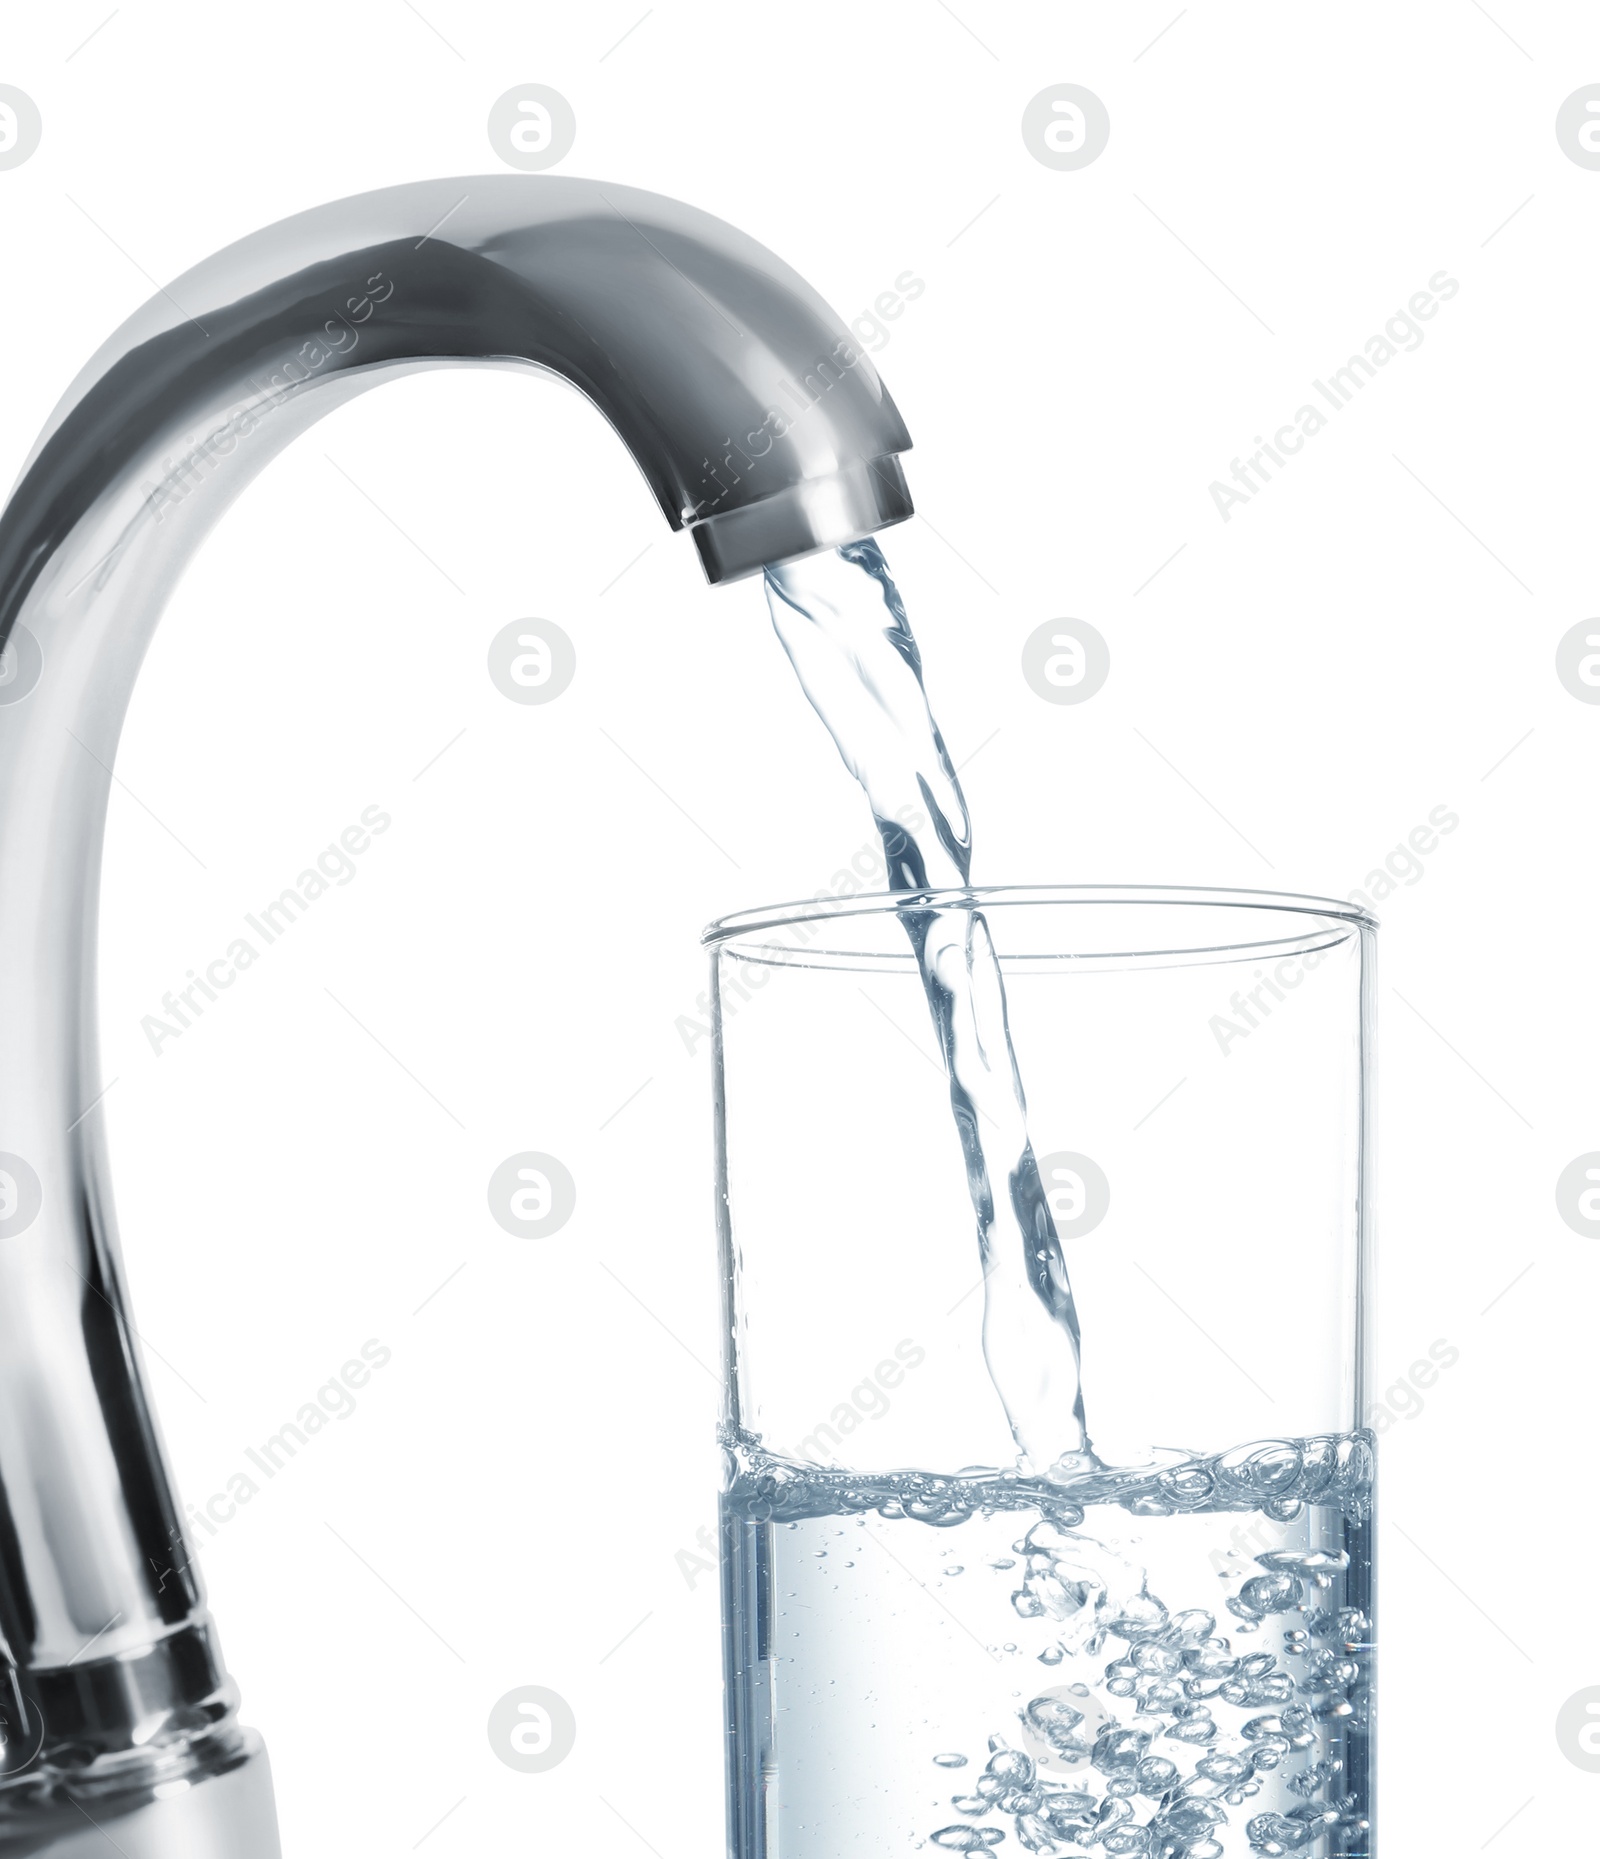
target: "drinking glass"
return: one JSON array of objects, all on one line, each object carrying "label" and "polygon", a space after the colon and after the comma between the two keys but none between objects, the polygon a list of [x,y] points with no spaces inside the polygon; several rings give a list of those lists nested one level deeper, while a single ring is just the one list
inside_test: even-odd
[{"label": "drinking glass", "polygon": [[[1093,1460],[1049,1475],[1020,1457],[996,1383],[984,1345],[985,1280],[964,1153],[901,896],[837,898],[743,914],[712,926],[717,1194],[726,1318],[722,1530],[730,1852],[734,1859],[878,1859],[919,1846],[975,1854],[1014,1839],[1026,1852],[1215,1859],[1294,1853],[1372,1855],[1373,1438],[1364,1426],[1370,1355],[1372,919],[1336,900],[1243,891],[1086,887],[995,889],[917,897],[916,909],[980,913],[998,956],[1031,1138],[1081,1325],[1081,1388]],[[1070,1337],[1059,1329],[1057,1372],[1072,1372]]]}]

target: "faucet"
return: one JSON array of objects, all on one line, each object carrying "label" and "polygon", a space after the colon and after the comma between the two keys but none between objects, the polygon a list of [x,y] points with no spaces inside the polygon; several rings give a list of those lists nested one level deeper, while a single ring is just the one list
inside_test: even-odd
[{"label": "faucet", "polygon": [[871,534],[913,513],[899,459],[911,440],[870,362],[814,290],[762,245],[706,213],[649,192],[574,178],[496,176],[407,184],[316,207],[234,243],[178,279],[121,326],[78,376],[37,440],[0,522],[0,1856],[81,1859],[279,1859],[268,1759],[258,1735],[241,1726],[147,1392],[119,1259],[101,1095],[95,1008],[99,874],[111,770],[133,682],[167,597],[203,537],[257,471],[325,413],[394,376],[462,362],[556,373],[593,401],[632,455],[671,526],[688,529],[713,584]]}]

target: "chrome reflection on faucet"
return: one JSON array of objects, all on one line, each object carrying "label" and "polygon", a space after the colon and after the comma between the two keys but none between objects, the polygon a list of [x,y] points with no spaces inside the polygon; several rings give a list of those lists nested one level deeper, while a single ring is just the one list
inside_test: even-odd
[{"label": "chrome reflection on faucet", "polygon": [[910,438],[870,362],[807,284],[758,243],[707,214],[641,191],[567,178],[498,176],[416,184],[353,197],[294,217],[231,246],[164,289],[93,357],[41,434],[0,523],[0,1855],[98,1859],[106,1840],[131,1859],[278,1859],[270,1779],[260,1739],[239,1725],[141,1373],[118,1254],[100,1095],[95,989],[99,871],[111,767],[133,682],[167,597],[202,538],[253,476],[321,416],[392,376],[458,363],[548,370],[583,391],[617,431],[673,528],[688,528],[710,582],[730,581],[794,556],[861,539],[912,514],[899,459]]}]

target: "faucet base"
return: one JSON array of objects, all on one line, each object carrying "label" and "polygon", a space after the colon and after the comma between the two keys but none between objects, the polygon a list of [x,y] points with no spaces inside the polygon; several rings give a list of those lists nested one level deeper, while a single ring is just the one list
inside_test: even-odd
[{"label": "faucet base", "polygon": [[70,1792],[0,1820],[0,1859],[105,1859],[117,1852],[125,1859],[281,1859],[269,1762],[259,1735],[242,1731],[226,1765],[180,1783],[165,1782],[115,1797],[94,1797],[84,1806]]}]

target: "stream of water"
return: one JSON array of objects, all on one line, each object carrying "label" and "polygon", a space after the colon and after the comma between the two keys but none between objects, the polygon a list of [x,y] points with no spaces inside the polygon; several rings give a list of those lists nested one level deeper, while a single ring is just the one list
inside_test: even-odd
[{"label": "stream of water", "polygon": [[[969,907],[924,908],[909,900],[901,916],[912,944],[949,1082],[951,1110],[964,1157],[984,1282],[983,1344],[988,1369],[1027,1470],[1064,1477],[1092,1465],[1081,1388],[1079,1323],[1062,1248],[1029,1138],[1025,1094],[1011,1045],[1003,979],[983,914]],[[769,602],[778,635],[809,699],[868,801],[885,848],[891,890],[910,894],[966,890],[970,881],[972,838],[966,802],[925,694],[920,654],[879,545],[870,540],[766,570]],[[906,817],[925,821],[915,833],[900,826]]]}]

